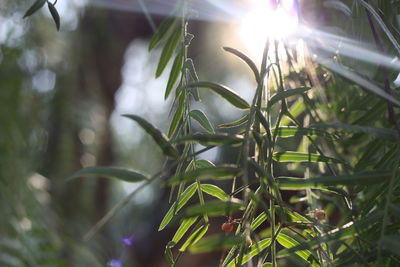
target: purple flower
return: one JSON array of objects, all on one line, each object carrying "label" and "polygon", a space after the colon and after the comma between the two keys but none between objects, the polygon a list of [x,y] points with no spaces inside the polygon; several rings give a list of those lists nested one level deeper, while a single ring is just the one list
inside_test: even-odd
[{"label": "purple flower", "polygon": [[133,238],[132,236],[130,237],[124,238],[122,239],[123,243],[127,246],[132,246],[133,244]]},{"label": "purple flower", "polygon": [[120,260],[114,259],[110,259],[112,260],[108,261],[107,266],[110,267],[122,267],[122,264]]}]

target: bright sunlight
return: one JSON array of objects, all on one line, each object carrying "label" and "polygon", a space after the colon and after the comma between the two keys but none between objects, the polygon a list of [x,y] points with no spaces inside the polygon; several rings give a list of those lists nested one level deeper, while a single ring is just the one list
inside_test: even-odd
[{"label": "bright sunlight", "polygon": [[258,54],[262,51],[267,38],[280,39],[289,36],[294,33],[298,23],[298,13],[296,0],[268,0],[270,1],[262,0],[250,0],[251,9],[243,18],[240,28],[240,36],[249,51],[253,54]]}]

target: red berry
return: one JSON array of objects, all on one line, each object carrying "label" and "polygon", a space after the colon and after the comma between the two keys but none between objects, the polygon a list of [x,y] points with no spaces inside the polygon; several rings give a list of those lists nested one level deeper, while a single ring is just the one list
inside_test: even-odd
[{"label": "red berry", "polygon": [[223,223],[221,227],[222,231],[226,232],[224,233],[229,233],[233,231],[234,227],[235,226],[231,223],[227,222],[225,223]]}]

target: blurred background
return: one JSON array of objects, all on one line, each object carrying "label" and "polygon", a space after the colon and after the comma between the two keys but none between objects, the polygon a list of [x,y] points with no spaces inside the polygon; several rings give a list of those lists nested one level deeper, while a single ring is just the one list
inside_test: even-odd
[{"label": "blurred background", "polygon": [[[113,259],[121,259],[124,266],[168,266],[163,254],[165,245],[174,233],[174,226],[157,233],[158,226],[168,207],[168,190],[156,183],[144,189],[98,233],[89,241],[83,241],[83,236],[107,211],[139,185],[101,179],[81,178],[66,182],[68,175],[84,167],[112,165],[136,169],[151,175],[162,169],[164,159],[153,141],[134,123],[120,116],[125,113],[138,114],[167,133],[171,100],[164,102],[164,92],[169,70],[157,79],[153,78],[161,50],[148,52],[147,46],[154,29],[146,16],[133,7],[138,4],[134,1],[59,0],[56,6],[61,16],[61,28],[58,33],[46,7],[27,19],[21,19],[33,1],[23,0],[2,0],[0,8],[0,238],[0,266],[105,266]],[[189,51],[202,80],[209,80],[223,83],[231,87],[245,99],[250,100],[255,86],[251,73],[239,62],[220,48],[224,45],[240,48],[247,48],[240,40],[235,21],[209,21],[198,19],[189,23],[189,31],[196,36]],[[240,113],[218,98],[202,92],[202,102],[193,104],[203,109],[214,125],[240,118]],[[307,1],[308,20],[322,27],[335,17],[334,13],[324,14],[324,7],[316,1]],[[178,266],[217,266],[221,254],[206,255],[185,255]],[[233,162],[233,152],[215,148],[202,156],[215,162]],[[151,15],[156,26],[173,9],[171,9]],[[225,218],[216,218],[211,224],[211,232],[216,232]],[[121,240],[132,236],[133,246],[126,246]]]}]

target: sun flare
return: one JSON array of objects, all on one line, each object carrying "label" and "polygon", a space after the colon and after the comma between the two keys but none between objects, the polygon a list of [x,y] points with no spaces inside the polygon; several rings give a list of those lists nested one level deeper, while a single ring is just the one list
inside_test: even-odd
[{"label": "sun flare", "polygon": [[292,35],[296,30],[298,23],[298,13],[296,2],[296,0],[272,0],[268,1],[264,0],[249,0],[251,6],[250,10],[243,18],[240,25],[240,37],[247,48],[252,54],[257,54],[261,53],[267,38],[270,38],[278,40]]}]

